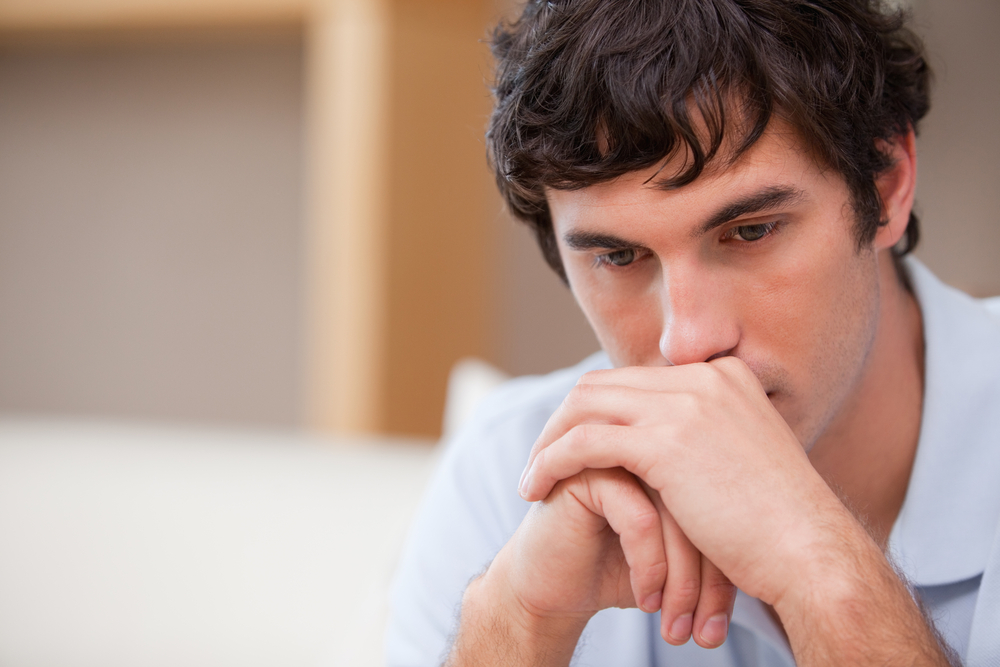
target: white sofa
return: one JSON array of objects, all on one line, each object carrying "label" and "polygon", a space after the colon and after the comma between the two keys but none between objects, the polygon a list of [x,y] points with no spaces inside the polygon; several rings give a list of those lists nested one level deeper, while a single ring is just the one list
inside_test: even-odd
[{"label": "white sofa", "polygon": [[437,450],[428,441],[325,439],[294,434],[182,429],[93,422],[35,421],[0,417],[0,664],[4,667],[130,666],[380,665],[388,585],[406,528],[433,465]]}]

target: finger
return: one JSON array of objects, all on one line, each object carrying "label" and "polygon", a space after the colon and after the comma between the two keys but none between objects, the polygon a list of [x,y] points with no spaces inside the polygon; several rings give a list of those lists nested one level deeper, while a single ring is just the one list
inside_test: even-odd
[{"label": "finger", "polygon": [[575,475],[588,468],[599,469],[622,467],[658,489],[658,484],[648,477],[648,465],[668,454],[663,449],[670,444],[662,438],[658,438],[657,452],[650,452],[647,438],[635,437],[635,427],[598,424],[581,424],[573,427],[563,436],[538,453],[523,478],[520,488],[522,499],[533,501],[545,498],[557,482]]},{"label": "finger", "polygon": [[757,389],[763,397],[763,389],[759,381],[743,361],[735,357],[725,357],[709,362],[670,367],[631,367],[593,371],[584,375],[549,420],[531,450],[519,483],[520,488],[538,453],[563,436],[574,426],[583,423],[606,424],[634,424],[645,418],[662,413],[662,406],[658,409],[650,403],[658,399],[662,400],[665,394],[685,395],[690,397],[699,392],[718,390],[720,384],[737,383],[745,389]]},{"label": "finger", "polygon": [[675,391],[699,385],[707,373],[713,372],[712,367],[709,363],[693,363],[676,366],[635,366],[591,371],[580,377],[579,384],[629,386],[650,391]]},{"label": "finger", "polygon": [[661,608],[662,593],[667,576],[667,557],[665,552],[660,516],[655,506],[634,476],[619,469],[600,474],[587,475],[587,485],[594,504],[592,511],[605,517],[612,530],[618,535],[624,557],[629,568],[632,593],[637,606],[648,612],[655,612]]},{"label": "finger", "polygon": [[599,413],[595,411],[589,421],[595,423],[620,423],[628,415],[636,416],[638,412],[626,395],[621,395],[626,412],[614,412],[607,406],[602,406],[600,402],[616,395],[615,388],[633,390],[625,393],[636,397],[641,391],[663,393],[689,391],[693,388],[703,386],[725,366],[713,367],[705,362],[673,367],[648,367],[638,366],[591,371],[583,375],[567,397],[548,421],[533,446],[521,477],[522,481],[538,452],[552,442],[561,437],[573,426],[580,422],[580,416],[602,407]]},{"label": "finger", "polygon": [[752,383],[757,380],[756,375],[742,359],[734,356],[724,356],[707,362],[665,367],[637,366],[590,371],[581,377],[577,384],[595,384],[628,386],[651,391],[677,391],[701,386],[723,376],[743,382],[748,381]]},{"label": "finger", "polygon": [[548,421],[532,447],[521,481],[534,462],[539,452],[563,436],[573,427],[581,423],[612,424],[633,424],[651,414],[659,414],[653,402],[658,397],[647,390],[623,386],[595,384],[577,384]]},{"label": "finger", "polygon": [[694,619],[694,636],[696,643],[705,648],[714,648],[720,646],[728,636],[729,622],[731,618],[736,595],[736,588],[722,572],[706,558],[702,555],[701,570],[701,593]]},{"label": "finger", "polygon": [[702,556],[679,527],[673,517],[663,504],[658,493],[652,490],[652,499],[660,517],[664,537],[668,568],[661,610],[661,634],[668,643],[679,645],[686,643],[691,636],[696,608],[699,607],[699,601],[702,589]]}]

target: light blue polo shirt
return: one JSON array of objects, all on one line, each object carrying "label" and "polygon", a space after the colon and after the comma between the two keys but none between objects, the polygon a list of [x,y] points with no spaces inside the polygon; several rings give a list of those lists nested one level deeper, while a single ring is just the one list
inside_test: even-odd
[{"label": "light blue polo shirt", "polygon": [[[918,260],[905,260],[923,315],[926,349],[924,406],[919,444],[906,498],[888,542],[896,563],[914,585],[942,635],[970,667],[1000,667],[1000,347],[1000,299],[979,302],[941,283]],[[493,393],[449,445],[414,523],[393,587],[386,650],[390,667],[439,666],[455,628],[461,596],[469,580],[480,573],[515,531],[530,506],[517,495],[517,483],[532,444],[545,423],[584,372],[611,366],[605,354],[596,354],[578,365],[546,376],[514,379]],[[608,609],[597,614],[585,628],[573,665],[723,667],[794,666],[786,639],[758,600],[738,593],[728,642],[716,650],[702,649],[692,642],[676,648],[659,637],[659,616],[635,610]]]}]

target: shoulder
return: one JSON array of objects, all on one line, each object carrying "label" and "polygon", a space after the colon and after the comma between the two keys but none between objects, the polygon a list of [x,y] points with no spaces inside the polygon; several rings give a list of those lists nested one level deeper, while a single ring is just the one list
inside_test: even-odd
[{"label": "shoulder", "polygon": [[554,411],[577,382],[582,375],[594,370],[611,368],[610,360],[604,352],[599,352],[589,356],[574,366],[561,369],[545,375],[532,375],[515,378],[505,382],[485,398],[478,411],[477,418],[485,420],[493,420],[516,414],[547,410]]},{"label": "shoulder", "polygon": [[[598,352],[588,357],[576,365],[544,375],[523,376],[504,382],[486,396],[465,427],[461,429],[449,446],[459,448],[479,448],[483,435],[491,441],[499,434],[512,435],[527,435],[536,430],[540,432],[545,422],[558,407],[576,384],[580,377],[589,371],[612,367],[606,353]],[[478,436],[475,442],[470,442],[470,436]],[[530,442],[524,453],[531,447]]]},{"label": "shoulder", "polygon": [[531,506],[517,494],[517,484],[531,447],[547,421],[583,373],[609,365],[606,356],[599,353],[570,368],[545,375],[518,378],[502,384],[482,401],[466,424],[446,443],[444,453],[416,516],[401,556],[393,588],[386,647],[388,665],[436,665],[447,644],[461,596],[469,580],[481,571],[509,539]]},{"label": "shoulder", "polygon": [[979,300],[980,305],[989,313],[1000,321],[1000,296],[996,296]]},{"label": "shoulder", "polygon": [[503,383],[488,395],[477,408],[469,420],[446,445],[436,484],[454,487],[481,519],[488,522],[492,518],[498,529],[496,539],[505,541],[520,522],[527,505],[517,496],[516,487],[531,448],[546,423],[583,374],[595,369],[611,367],[607,357],[603,352],[592,355],[576,365],[544,375],[519,377]]}]

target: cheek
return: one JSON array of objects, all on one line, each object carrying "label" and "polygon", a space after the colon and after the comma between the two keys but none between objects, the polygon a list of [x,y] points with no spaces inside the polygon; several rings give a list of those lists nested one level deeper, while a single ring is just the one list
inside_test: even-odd
[{"label": "cheek", "polygon": [[817,339],[821,346],[813,360],[813,373],[818,377],[825,378],[830,388],[831,411],[835,410],[859,379],[874,341],[877,327],[879,306],[879,293],[877,264],[870,253],[864,252],[845,259],[840,272],[836,274],[837,283],[830,289],[826,302],[830,305],[817,314],[820,318],[817,328]]},{"label": "cheek", "polygon": [[780,376],[774,382],[782,391],[775,405],[803,443],[808,446],[819,435],[859,381],[867,355],[873,344],[878,313],[877,264],[868,252],[859,253],[851,241],[845,243],[842,236],[839,243],[827,240],[793,261],[788,261],[767,279],[767,292],[755,317],[760,335],[755,337],[766,348],[765,357]]},{"label": "cheek", "polygon": [[654,290],[646,288],[631,290],[611,289],[590,271],[582,272],[566,267],[572,291],[595,333],[602,347],[607,352],[615,367],[646,365],[659,365],[663,363],[659,353],[659,339],[661,332],[662,312]]}]

